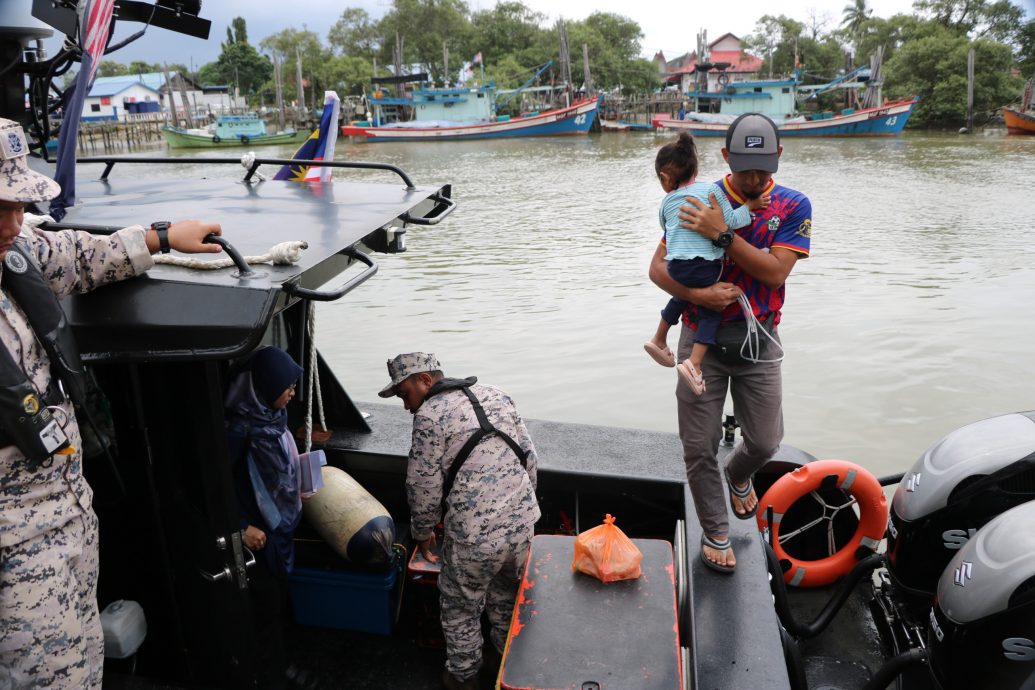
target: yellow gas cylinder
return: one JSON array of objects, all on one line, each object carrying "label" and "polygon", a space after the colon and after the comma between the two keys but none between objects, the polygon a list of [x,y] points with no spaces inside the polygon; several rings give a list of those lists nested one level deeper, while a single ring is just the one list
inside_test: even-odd
[{"label": "yellow gas cylinder", "polygon": [[303,516],[317,532],[336,552],[349,561],[364,563],[387,561],[391,556],[395,536],[394,521],[382,504],[349,475],[338,467],[326,466],[322,468],[324,486],[303,504]]}]

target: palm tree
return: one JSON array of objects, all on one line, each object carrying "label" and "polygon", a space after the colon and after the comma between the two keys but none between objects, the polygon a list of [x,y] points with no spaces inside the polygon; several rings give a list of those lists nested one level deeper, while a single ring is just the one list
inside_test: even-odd
[{"label": "palm tree", "polygon": [[869,18],[872,13],[866,6],[866,0],[854,0],[853,4],[846,5],[843,10],[843,16],[841,24],[853,37],[858,37],[861,33],[862,26]]}]

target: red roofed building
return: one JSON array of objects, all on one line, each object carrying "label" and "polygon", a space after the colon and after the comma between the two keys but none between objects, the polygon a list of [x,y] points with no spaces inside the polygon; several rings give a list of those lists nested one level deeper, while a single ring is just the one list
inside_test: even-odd
[{"label": "red roofed building", "polygon": [[684,93],[695,90],[695,84],[698,74],[698,63],[702,62],[709,67],[702,70],[707,73],[708,85],[705,91],[716,91],[721,89],[718,83],[719,76],[724,70],[730,82],[754,80],[763,64],[763,59],[745,52],[740,39],[731,33],[727,33],[708,45],[707,61],[699,61],[697,51],[685,55],[667,63],[668,70],[664,79],[671,84],[678,84],[679,92]]}]

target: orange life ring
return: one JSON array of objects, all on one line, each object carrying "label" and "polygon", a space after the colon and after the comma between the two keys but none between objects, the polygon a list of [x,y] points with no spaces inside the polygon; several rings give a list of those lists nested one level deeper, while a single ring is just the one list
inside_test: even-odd
[{"label": "orange life ring", "polygon": [[[795,586],[812,587],[830,584],[849,572],[867,551],[874,552],[885,533],[888,516],[887,502],[882,488],[876,477],[865,469],[851,462],[831,459],[810,462],[779,478],[760,499],[757,521],[761,530],[769,526],[765,516],[768,506],[773,508],[772,541],[776,555],[782,564],[789,561],[789,567],[785,567],[784,579],[787,584]],[[819,489],[837,487],[847,492],[855,499],[860,511],[857,529],[847,544],[826,558],[808,561],[794,558],[783,549],[779,537],[781,519],[799,498]]]}]

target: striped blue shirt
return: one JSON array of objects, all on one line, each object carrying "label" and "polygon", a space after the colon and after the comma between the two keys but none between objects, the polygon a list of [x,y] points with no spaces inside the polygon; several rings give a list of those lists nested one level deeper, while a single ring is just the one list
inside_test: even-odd
[{"label": "striped blue shirt", "polygon": [[727,226],[731,229],[739,228],[749,225],[751,221],[751,213],[747,206],[743,205],[734,210],[726,196],[715,183],[695,182],[676,189],[666,195],[659,209],[659,221],[665,233],[667,250],[666,260],[695,258],[716,259],[722,258],[724,250],[713,245],[711,241],[698,233],[680,226],[679,207],[689,203],[684,199],[690,195],[709,204],[709,193],[714,194],[722,210]]}]

